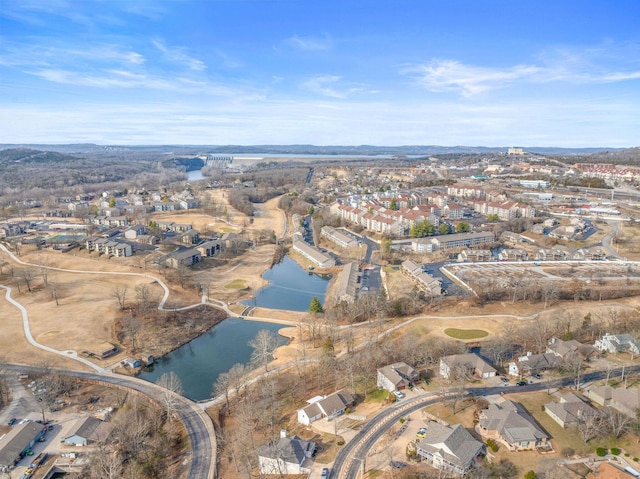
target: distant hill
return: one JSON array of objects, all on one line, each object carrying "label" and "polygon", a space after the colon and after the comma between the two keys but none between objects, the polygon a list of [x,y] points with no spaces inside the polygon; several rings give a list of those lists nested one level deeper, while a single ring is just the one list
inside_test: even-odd
[{"label": "distant hill", "polygon": [[79,158],[70,155],[52,151],[43,151],[25,148],[13,148],[11,149],[0,150],[0,165],[7,165],[15,163],[40,163],[63,162],[78,160]]},{"label": "distant hill", "polygon": [[[341,145],[329,146],[303,145],[144,145],[134,146],[112,145],[77,144],[67,145],[0,145],[0,148],[23,149],[37,149],[69,154],[116,154],[129,152],[138,154],[151,153],[170,156],[181,155],[193,155],[206,153],[249,154],[257,155],[264,154],[344,155],[396,155],[401,156],[406,155],[419,156],[451,153],[472,154],[487,154],[507,151],[508,146],[496,147],[474,146],[405,145],[399,146],[376,146],[370,145],[348,146]],[[588,155],[593,153],[627,151],[619,148],[567,148],[545,147],[522,147],[526,151],[546,155]]]}]

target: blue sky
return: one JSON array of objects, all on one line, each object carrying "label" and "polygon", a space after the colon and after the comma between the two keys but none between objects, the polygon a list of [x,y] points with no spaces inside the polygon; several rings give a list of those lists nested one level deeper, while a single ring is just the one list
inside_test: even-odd
[{"label": "blue sky", "polygon": [[0,0],[0,143],[198,144],[435,145],[622,147],[640,146],[640,3],[636,0],[517,0],[412,0]]}]

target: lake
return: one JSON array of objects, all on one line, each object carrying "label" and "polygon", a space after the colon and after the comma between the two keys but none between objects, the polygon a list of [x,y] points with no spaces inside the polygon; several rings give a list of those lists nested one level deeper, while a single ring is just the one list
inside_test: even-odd
[{"label": "lake", "polygon": [[313,297],[318,297],[324,305],[326,291],[330,278],[322,275],[311,274],[286,256],[281,263],[274,265],[261,276],[270,283],[256,292],[253,299],[243,301],[242,304],[259,307],[297,311],[308,311],[310,303]]},{"label": "lake", "polygon": [[[196,401],[210,398],[213,383],[217,380],[220,373],[227,372],[235,363],[242,363],[249,364],[252,350],[248,343],[261,330],[267,329],[275,333],[284,326],[278,324],[245,320],[229,317],[201,336],[175,350],[162,358],[159,358],[151,371],[142,371],[139,378],[155,383],[162,374],[172,371],[178,375],[182,382],[185,396]],[[280,344],[286,344],[287,339],[279,335]]]},{"label": "lake", "polygon": [[187,181],[194,181],[203,180],[207,178],[202,174],[202,171],[198,169],[199,170],[195,170],[187,171],[187,177],[188,175]]}]

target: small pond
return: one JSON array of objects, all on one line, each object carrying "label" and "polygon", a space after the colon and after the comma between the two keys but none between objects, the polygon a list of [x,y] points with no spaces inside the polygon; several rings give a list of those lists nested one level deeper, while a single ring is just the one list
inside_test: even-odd
[{"label": "small pond", "polygon": [[[229,317],[201,336],[175,350],[157,361],[151,370],[141,372],[140,378],[155,383],[162,374],[173,371],[181,378],[185,396],[193,400],[203,400],[211,397],[212,384],[217,380],[220,373],[226,372],[236,363],[249,364],[252,350],[248,343],[261,330],[267,329],[275,333],[284,326],[278,324],[245,320]],[[278,335],[281,344],[286,344],[287,339]]]},{"label": "small pond", "polygon": [[256,292],[253,299],[242,301],[244,305],[295,311],[308,311],[310,303],[313,297],[318,297],[323,305],[326,291],[329,283],[330,277],[323,275],[314,274],[302,268],[292,259],[285,257],[281,263],[275,265],[263,274],[263,278],[270,283]]}]

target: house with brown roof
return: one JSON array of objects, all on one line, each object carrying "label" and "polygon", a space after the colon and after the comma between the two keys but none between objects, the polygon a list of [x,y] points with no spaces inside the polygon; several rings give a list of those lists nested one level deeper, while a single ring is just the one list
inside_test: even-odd
[{"label": "house with brown roof", "polygon": [[404,362],[399,362],[377,369],[377,385],[379,388],[387,390],[391,392],[405,389],[412,385],[418,379],[419,375],[417,371],[412,367]]},{"label": "house with brown roof", "polygon": [[582,359],[586,361],[591,361],[597,359],[599,356],[599,352],[594,346],[581,343],[575,340],[564,341],[554,337],[549,342],[546,352],[555,354],[565,360],[570,354],[577,354]]}]

